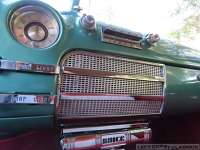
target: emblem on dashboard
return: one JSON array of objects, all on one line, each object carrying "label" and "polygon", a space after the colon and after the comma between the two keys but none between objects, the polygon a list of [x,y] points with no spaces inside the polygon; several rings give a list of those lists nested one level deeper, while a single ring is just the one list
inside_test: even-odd
[{"label": "emblem on dashboard", "polygon": [[32,72],[48,74],[59,74],[59,67],[55,65],[39,64],[35,64],[27,62],[17,61],[1,59],[0,62],[0,70],[11,70],[15,71]]}]

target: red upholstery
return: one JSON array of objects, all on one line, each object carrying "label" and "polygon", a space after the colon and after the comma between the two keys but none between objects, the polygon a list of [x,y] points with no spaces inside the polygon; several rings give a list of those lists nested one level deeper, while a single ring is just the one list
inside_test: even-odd
[{"label": "red upholstery", "polygon": [[10,138],[6,139],[0,140],[0,150],[58,150],[58,143],[56,139],[56,134],[53,133],[53,131],[35,131],[33,132],[25,133],[25,134]]}]

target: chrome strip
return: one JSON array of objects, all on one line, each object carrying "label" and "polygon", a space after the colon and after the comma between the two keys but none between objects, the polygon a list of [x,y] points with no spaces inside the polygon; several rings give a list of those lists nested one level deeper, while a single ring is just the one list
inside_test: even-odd
[{"label": "chrome strip", "polygon": [[60,99],[65,100],[110,100],[108,101],[115,100],[113,101],[118,100],[122,100],[135,101],[146,100],[151,101],[149,100],[156,101],[163,101],[164,97],[164,96],[147,95],[136,95],[120,94],[96,94],[92,93],[94,94],[78,93],[79,94],[75,93],[61,93],[60,95]]},{"label": "chrome strip", "polygon": [[39,64],[29,63],[30,62],[16,61],[10,60],[0,59],[0,70],[12,70],[16,71],[31,72],[41,73],[48,74],[59,74],[60,70],[58,66],[54,65]]},{"label": "chrome strip", "polygon": [[[118,125],[102,126],[89,127],[77,128],[73,128],[63,129],[63,133],[65,134],[70,133],[83,132],[100,131],[111,130],[122,129],[126,129],[130,128],[134,125],[136,124],[124,124],[122,125]],[[147,125],[146,126],[149,124],[145,123],[141,125]],[[142,124],[138,124],[140,125]]]},{"label": "chrome strip", "polygon": [[140,75],[141,76],[135,75],[113,75],[115,76],[110,76],[108,77],[115,78],[126,79],[133,80],[137,80],[152,81],[158,81],[163,82],[166,80],[164,78],[156,76],[152,77],[148,76],[144,76]]},{"label": "chrome strip", "polygon": [[0,104],[54,104],[56,100],[56,97],[58,96],[44,95],[35,95],[19,94],[0,94]]},{"label": "chrome strip", "polygon": [[73,118],[78,119],[82,119],[97,118],[113,118],[117,117],[115,118],[120,117],[134,117],[132,116],[137,117],[142,117],[140,118],[147,116],[155,116],[153,115],[157,116],[156,115],[158,116],[162,113],[160,112],[156,113],[152,113],[144,114],[138,114],[124,115],[113,115],[107,116],[103,115],[95,116],[78,116],[80,117],[74,116],[76,117],[72,116],[70,117],[66,116],[68,117],[64,116],[66,117],[58,116],[59,119],[63,119],[63,120],[67,119],[71,120],[69,119],[75,119]]},{"label": "chrome strip", "polygon": [[77,95],[72,96],[74,95],[65,95],[61,94],[60,98],[63,100],[112,100],[110,101],[115,100],[113,101],[118,100],[126,100],[133,101],[136,99],[132,96],[128,96],[118,95],[114,96],[116,95],[111,96],[103,95],[99,96],[101,95],[93,95],[89,96],[85,95],[79,96],[80,95],[75,96]]},{"label": "chrome strip", "polygon": [[165,98],[166,94],[167,82],[167,70],[165,65],[164,64],[163,69],[164,81],[163,90],[163,94],[164,100],[163,98],[163,103],[160,110],[160,115],[162,113],[164,108],[166,104]]}]

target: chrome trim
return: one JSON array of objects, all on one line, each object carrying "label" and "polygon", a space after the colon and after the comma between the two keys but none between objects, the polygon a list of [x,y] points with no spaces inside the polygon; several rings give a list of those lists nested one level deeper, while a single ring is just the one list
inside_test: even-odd
[{"label": "chrome trim", "polygon": [[83,96],[79,95],[75,96],[69,95],[65,95],[61,94],[60,98],[63,100],[84,100],[82,101],[89,100],[113,100],[113,101],[117,100],[121,99],[119,100],[124,100],[135,101],[135,100],[134,96],[130,96],[126,95],[125,96],[121,95],[115,95],[117,96],[113,95],[112,96],[104,95],[81,95]]},{"label": "chrome trim", "polygon": [[141,44],[140,46],[140,42],[131,41],[126,39],[123,39],[118,37],[107,35],[103,35],[102,37],[102,41],[105,42],[112,44],[123,46],[134,48],[142,49]]},{"label": "chrome trim", "polygon": [[137,101],[145,100],[152,101],[150,100],[155,101],[162,101],[164,100],[164,96],[147,95],[138,95],[122,94],[104,94],[88,93],[61,93],[60,95],[60,99],[65,100],[85,100],[83,101],[88,100],[115,100],[113,101],[118,100],[120,100]]},{"label": "chrome trim", "polygon": [[36,64],[27,62],[19,61],[10,60],[0,59],[0,70],[7,70],[28,72],[42,73],[47,74],[59,74],[60,71],[59,66],[54,65],[40,64]]},{"label": "chrome trim", "polygon": [[85,132],[88,131],[86,132],[99,131],[114,130],[123,129],[127,129],[137,125],[138,127],[138,125],[141,126],[146,126],[147,128],[148,124],[149,123],[140,123],[136,124],[129,124],[115,125],[99,126],[84,127],[80,128],[71,128],[63,129],[63,133],[65,134],[70,133]]},{"label": "chrome trim", "polygon": [[[143,35],[140,33],[139,32],[127,31],[122,28],[116,27],[109,25],[102,25],[100,31],[101,41],[104,42],[112,44],[134,48],[141,49],[139,50],[143,49],[141,45],[141,42],[143,38]],[[103,32],[104,28],[109,30],[113,30],[111,31],[116,32],[129,35],[132,36],[134,36],[140,38],[142,39],[138,41],[136,40],[132,40],[125,38],[119,37],[114,35],[108,34]]]},{"label": "chrome trim", "polygon": [[157,81],[164,82],[164,78],[156,76],[155,77],[143,76],[139,75],[141,76],[135,75],[113,75],[115,76],[110,76],[108,77],[115,78],[126,79],[133,80],[137,80],[152,81]]},{"label": "chrome trim", "polygon": [[119,148],[119,146],[121,146],[129,144],[135,144],[139,142],[149,142],[152,136],[152,130],[149,128],[142,127],[138,128],[133,128],[135,127],[132,128],[123,130],[123,129],[118,131],[106,132],[105,133],[99,132],[91,134],[83,133],[85,134],[79,135],[73,135],[69,137],[65,135],[63,135],[63,137],[60,142],[63,150],[66,149],[70,150],[87,149],[112,149]]},{"label": "chrome trim", "polygon": [[57,98],[57,96],[47,95],[48,94],[43,95],[45,94],[39,95],[41,94],[37,95],[35,95],[29,94],[31,95],[25,94],[0,94],[0,104],[54,104]]},{"label": "chrome trim", "polygon": [[72,116],[70,117],[66,116],[68,117],[64,116],[66,117],[58,116],[59,120],[60,119],[66,120],[64,119],[68,120],[73,119],[71,120],[76,119],[89,119],[93,118],[91,119],[98,118],[111,118],[126,117],[142,117],[140,118],[144,117],[153,116],[158,116],[162,113],[158,112],[160,113],[156,113],[142,114],[138,114],[124,115],[113,115],[107,116],[103,115],[95,116],[78,116],[80,117],[74,116],[76,117]]},{"label": "chrome trim", "polygon": [[162,94],[163,98],[164,96],[163,103],[160,110],[160,115],[162,113],[165,106],[166,105],[165,100],[166,95],[167,81],[167,70],[165,65],[164,64],[163,69],[164,80],[163,89],[163,96]]}]

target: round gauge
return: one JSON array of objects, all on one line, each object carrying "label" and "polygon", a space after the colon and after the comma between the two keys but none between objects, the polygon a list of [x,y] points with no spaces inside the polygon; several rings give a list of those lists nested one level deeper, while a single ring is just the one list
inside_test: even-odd
[{"label": "round gauge", "polygon": [[48,10],[40,6],[32,5],[28,5],[17,9],[11,16],[10,21],[10,29],[15,38],[21,43],[29,47],[34,48],[45,48],[50,46],[55,43],[58,38],[60,30],[59,28],[59,24],[54,16],[51,11]]}]

